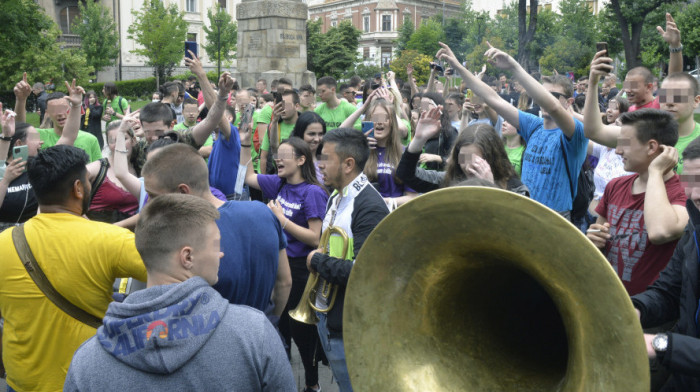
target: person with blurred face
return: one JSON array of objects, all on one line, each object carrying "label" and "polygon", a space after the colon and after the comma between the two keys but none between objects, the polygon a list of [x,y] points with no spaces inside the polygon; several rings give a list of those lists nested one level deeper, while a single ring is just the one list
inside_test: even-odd
[{"label": "person with blurred face", "polygon": [[[53,124],[53,128],[43,129],[37,129],[44,143],[43,148],[47,148],[56,144],[64,132],[64,128],[67,124],[67,120],[71,110],[75,110],[80,111],[80,105],[74,106],[66,99],[66,95],[59,92],[49,94],[47,101],[47,114],[50,118]],[[82,131],[78,131],[78,134],[73,145],[82,149],[88,153],[91,162],[100,159],[102,156],[99,142],[95,136],[89,133]]]},{"label": "person with blurred face", "polygon": [[[679,139],[675,146],[681,157],[686,147],[694,140],[700,136],[700,124],[695,121],[694,116],[694,112],[700,103],[700,85],[695,78],[685,73],[675,73],[670,75],[662,82],[658,97],[660,103],[661,109],[672,114],[679,124]],[[684,170],[684,166],[683,159],[681,159],[676,170],[678,174],[682,174]]]},{"label": "person with blurred face", "polygon": [[289,138],[293,130],[298,118],[299,102],[299,95],[293,90],[287,90],[280,86],[286,86],[280,82],[277,89],[283,88],[282,101],[274,106],[274,118],[276,119],[269,132],[265,133],[262,141],[261,148],[260,163],[261,173],[265,173],[267,169],[267,163],[269,152],[276,153],[278,147],[281,142]]},{"label": "person with blurred face", "polygon": [[[339,99],[336,94],[337,83],[335,79],[329,76],[326,76],[319,79],[317,83],[317,94],[322,102],[315,107],[315,112],[323,118],[329,130],[340,127],[344,120],[348,118],[357,108],[353,105],[347,102]],[[356,130],[361,130],[361,121],[359,117],[353,126]]]},{"label": "person with blurred face", "polygon": [[300,87],[300,104],[301,112],[312,111],[315,109],[316,103],[316,90],[310,85],[304,85]]},{"label": "person with blurred face", "polygon": [[628,71],[623,84],[623,88],[627,96],[627,98],[632,105],[629,110],[631,112],[644,108],[660,108],[659,99],[653,97],[653,83],[654,77],[650,70],[644,67],[636,67]]}]

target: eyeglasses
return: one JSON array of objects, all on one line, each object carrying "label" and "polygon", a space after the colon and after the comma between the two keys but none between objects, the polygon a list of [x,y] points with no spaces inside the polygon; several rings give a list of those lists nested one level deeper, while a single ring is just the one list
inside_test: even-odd
[{"label": "eyeglasses", "polygon": [[558,92],[551,91],[550,93],[556,98],[559,99],[559,98],[564,97],[566,99],[570,98],[566,95]]}]

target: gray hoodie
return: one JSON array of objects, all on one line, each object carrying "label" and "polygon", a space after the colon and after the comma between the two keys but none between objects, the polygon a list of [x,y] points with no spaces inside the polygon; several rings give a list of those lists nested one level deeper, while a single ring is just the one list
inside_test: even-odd
[{"label": "gray hoodie", "polygon": [[75,353],[64,386],[64,391],[87,391],[110,390],[135,391],[191,391],[195,390],[218,391],[297,391],[292,371],[278,334],[263,313],[250,307],[230,304],[202,278],[194,277],[182,283],[152,287],[133,293],[122,303],[113,302],[109,307],[97,335],[85,342]]}]

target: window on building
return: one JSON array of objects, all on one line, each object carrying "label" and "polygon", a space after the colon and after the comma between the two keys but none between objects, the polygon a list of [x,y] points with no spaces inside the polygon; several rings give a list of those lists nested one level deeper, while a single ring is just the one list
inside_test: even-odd
[{"label": "window on building", "polygon": [[391,15],[382,15],[382,31],[392,31],[391,20]]},{"label": "window on building", "polygon": [[337,26],[337,22],[338,21],[334,20],[332,21],[331,22],[331,27],[335,27]]},{"label": "window on building", "polygon": [[365,15],[364,17],[363,15],[363,31],[366,32],[370,32],[370,19],[369,15]]},{"label": "window on building", "polygon": [[79,9],[76,5],[63,8],[60,12],[60,27],[63,34],[70,34],[70,28],[75,18],[79,17]]},{"label": "window on building", "polygon": [[368,47],[364,47],[363,50],[363,59],[368,59],[370,56],[370,48]]},{"label": "window on building", "polygon": [[197,0],[186,0],[186,11],[189,12],[197,12]]},{"label": "window on building", "polygon": [[226,0],[219,0],[218,2],[220,7],[223,9],[226,9]]},{"label": "window on building", "polygon": [[197,34],[195,33],[187,33],[187,38],[185,39],[189,42],[197,42]]}]

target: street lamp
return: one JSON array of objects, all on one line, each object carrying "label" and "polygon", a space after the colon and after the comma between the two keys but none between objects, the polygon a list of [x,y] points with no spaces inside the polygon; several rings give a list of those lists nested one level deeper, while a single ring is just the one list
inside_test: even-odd
[{"label": "street lamp", "polygon": [[482,32],[481,32],[484,19],[484,17],[483,15],[479,15],[478,17],[477,15],[477,19],[478,25],[477,23],[478,29],[478,44],[481,44],[482,40]]},{"label": "street lamp", "polygon": [[220,77],[221,73],[221,43],[220,39],[221,33],[221,28],[224,21],[222,13],[223,11],[220,7],[214,19],[214,22],[216,26],[217,32],[217,81]]}]

